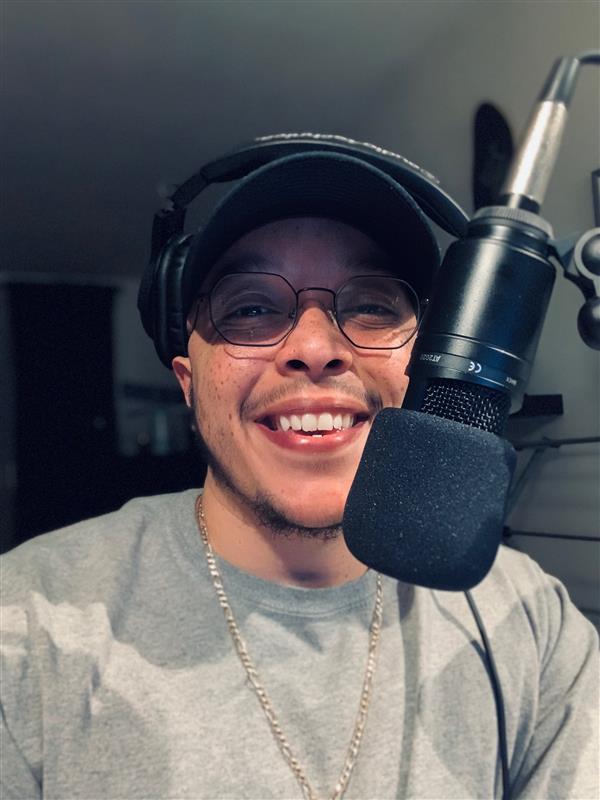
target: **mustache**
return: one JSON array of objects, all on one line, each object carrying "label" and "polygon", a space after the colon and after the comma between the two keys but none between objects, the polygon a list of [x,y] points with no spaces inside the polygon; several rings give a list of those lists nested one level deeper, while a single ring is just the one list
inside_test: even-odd
[{"label": "mustache", "polygon": [[253,417],[260,411],[272,404],[292,397],[296,399],[303,395],[314,397],[315,389],[326,390],[332,393],[358,400],[362,405],[366,405],[372,415],[376,414],[384,407],[380,395],[375,392],[370,392],[353,384],[346,380],[329,377],[316,384],[308,381],[304,378],[297,379],[292,382],[271,391],[265,392],[243,402],[241,406],[241,418]]}]

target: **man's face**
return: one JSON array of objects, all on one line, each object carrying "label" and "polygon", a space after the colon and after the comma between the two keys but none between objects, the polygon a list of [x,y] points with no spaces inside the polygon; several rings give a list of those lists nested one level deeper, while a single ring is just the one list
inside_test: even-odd
[{"label": "man's face", "polygon": [[[199,321],[189,340],[188,356],[174,359],[173,366],[188,403],[193,395],[197,427],[218,468],[211,471],[231,502],[252,507],[267,503],[292,525],[319,529],[340,524],[345,502],[359,462],[374,415],[383,407],[401,406],[408,382],[406,371],[412,343],[396,350],[371,350],[356,348],[340,331],[329,314],[332,296],[323,292],[302,293],[297,325],[281,343],[266,348],[231,345],[215,334],[205,316]],[[314,286],[336,290],[354,275],[394,273],[394,266],[373,239],[342,223],[320,218],[288,219],[266,225],[242,237],[219,259],[204,284],[204,290],[226,271],[261,271],[279,273],[297,289]],[[294,417],[306,422],[305,414],[329,415],[340,430],[318,431],[317,435],[284,427]]]}]

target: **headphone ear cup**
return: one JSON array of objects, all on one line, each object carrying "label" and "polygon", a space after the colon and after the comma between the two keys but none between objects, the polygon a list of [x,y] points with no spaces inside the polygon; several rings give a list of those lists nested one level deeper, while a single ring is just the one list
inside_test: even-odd
[{"label": "headphone ear cup", "polygon": [[171,370],[172,359],[177,355],[187,355],[187,343],[186,316],[182,301],[181,283],[186,261],[193,235],[180,233],[171,238],[159,254],[155,262],[149,265],[140,286],[138,297],[138,308],[144,328],[153,341],[157,353],[162,363]]}]

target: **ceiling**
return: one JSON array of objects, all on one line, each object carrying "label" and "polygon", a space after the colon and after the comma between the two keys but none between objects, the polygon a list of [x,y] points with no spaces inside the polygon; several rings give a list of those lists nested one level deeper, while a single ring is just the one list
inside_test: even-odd
[{"label": "ceiling", "polygon": [[[554,57],[600,45],[600,5],[582,0],[262,0],[3,0],[0,4],[1,199],[0,232],[2,270],[21,273],[79,274],[97,279],[140,276],[148,256],[152,215],[161,205],[156,188],[183,181],[205,162],[262,133],[305,130],[344,134],[394,147],[439,175],[447,189],[468,209],[472,151],[470,121],[477,104],[492,97],[506,113],[515,133],[520,130]],[[547,208],[566,231],[584,224],[590,208],[589,173],[597,164],[599,73],[582,76]],[[196,220],[203,210],[201,202],[195,206]]]},{"label": "ceiling", "polygon": [[377,105],[377,92],[395,82],[402,65],[415,61],[431,41],[458,24],[470,5],[464,2],[309,0],[190,2],[169,1],[55,2],[48,0],[5,0],[2,7],[2,132],[3,206],[1,237],[4,270],[23,272],[67,272],[139,276],[147,257],[152,214],[159,204],[155,187],[162,181],[181,182],[205,161],[258,134],[299,128],[353,134],[369,130],[368,113]]}]

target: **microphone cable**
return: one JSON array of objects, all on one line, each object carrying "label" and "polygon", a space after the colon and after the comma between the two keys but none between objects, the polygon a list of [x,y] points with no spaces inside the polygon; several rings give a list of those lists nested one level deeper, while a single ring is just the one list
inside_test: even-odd
[{"label": "microphone cable", "polygon": [[506,723],[504,703],[499,679],[490,643],[482,620],[470,591],[466,590],[464,594],[474,618],[482,640],[495,702],[497,721],[499,746],[502,774],[502,800],[510,800],[510,778],[508,762],[508,753],[506,735]]},{"label": "microphone cable", "polygon": [[579,62],[583,64],[600,64],[600,50],[589,50],[581,53],[576,57]]}]

